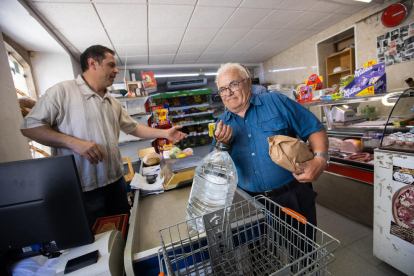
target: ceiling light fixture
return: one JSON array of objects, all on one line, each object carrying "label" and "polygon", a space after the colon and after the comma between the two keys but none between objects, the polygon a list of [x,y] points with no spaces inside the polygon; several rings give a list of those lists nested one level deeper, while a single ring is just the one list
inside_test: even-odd
[{"label": "ceiling light fixture", "polygon": [[[216,76],[219,74],[217,73],[206,73],[203,75],[210,76]],[[201,74],[200,73],[200,75],[201,75]]]},{"label": "ceiling light fixture", "polygon": [[388,100],[390,97],[398,95],[398,93],[388,93],[390,94],[386,94],[382,99],[382,104],[385,106],[393,106],[397,103],[395,102],[393,103],[388,101]]},{"label": "ceiling light fixture", "polygon": [[355,1],[367,3],[369,3],[373,0],[353,0]]}]

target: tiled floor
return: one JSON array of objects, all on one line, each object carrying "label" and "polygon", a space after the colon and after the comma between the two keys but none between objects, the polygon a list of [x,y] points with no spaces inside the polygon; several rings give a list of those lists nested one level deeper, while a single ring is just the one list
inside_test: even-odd
[{"label": "tiled floor", "polygon": [[364,225],[360,224],[321,205],[317,204],[318,227],[327,233],[341,241],[341,245],[333,254],[336,258],[334,262],[328,266],[328,271],[336,276],[383,276],[392,275],[401,276],[406,275],[388,264],[373,256],[373,233],[372,229]]}]

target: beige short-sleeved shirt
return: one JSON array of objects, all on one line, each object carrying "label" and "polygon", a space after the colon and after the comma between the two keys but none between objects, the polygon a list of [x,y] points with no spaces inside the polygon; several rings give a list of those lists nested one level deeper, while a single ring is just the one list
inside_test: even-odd
[{"label": "beige short-sleeved shirt", "polygon": [[77,138],[83,140],[97,143],[103,150],[106,154],[104,161],[97,164],[90,164],[86,158],[75,153],[72,150],[63,148],[52,148],[52,156],[71,154],[74,155],[82,186],[84,192],[90,191],[114,182],[123,176],[123,164],[121,155],[118,146],[119,135],[121,130],[127,134],[135,130],[138,123],[132,119],[125,109],[121,105],[119,101],[112,97],[108,91],[105,94],[104,98],[102,98],[90,88],[81,75],[74,80],[66,81],[59,83],[48,89],[44,95],[40,98],[30,113],[24,118],[21,129],[28,129],[43,126],[50,126],[57,131]]}]

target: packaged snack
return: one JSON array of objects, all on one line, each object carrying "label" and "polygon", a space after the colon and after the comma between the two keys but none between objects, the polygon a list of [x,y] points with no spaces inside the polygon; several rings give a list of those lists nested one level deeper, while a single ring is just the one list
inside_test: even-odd
[{"label": "packaged snack", "polygon": [[193,105],[195,105],[195,101],[193,96],[188,96],[186,100],[188,106]]},{"label": "packaged snack", "polygon": [[182,106],[186,106],[187,105],[186,98],[187,97],[180,97],[180,105]]},{"label": "packaged snack", "polygon": [[[354,80],[354,75],[348,75],[348,76],[341,78],[339,87],[341,92],[342,92],[341,89],[343,90],[344,88]],[[360,84],[359,82],[358,84]]]},{"label": "packaged snack", "polygon": [[196,104],[201,104],[201,95],[195,95],[194,98]]},{"label": "packaged snack", "polygon": [[173,98],[173,104],[175,107],[179,107],[181,105],[180,98]]},{"label": "packaged snack", "polygon": [[203,94],[202,96],[201,94],[201,102],[204,103],[208,103],[208,100],[207,95]]}]

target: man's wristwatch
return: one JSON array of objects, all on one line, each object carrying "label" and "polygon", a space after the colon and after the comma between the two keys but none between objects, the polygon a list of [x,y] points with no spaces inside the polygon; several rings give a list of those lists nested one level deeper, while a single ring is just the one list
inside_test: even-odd
[{"label": "man's wristwatch", "polygon": [[314,152],[314,156],[320,156],[324,157],[327,161],[327,167],[329,167],[330,163],[330,156],[324,153],[320,152],[316,152],[315,154]]}]

